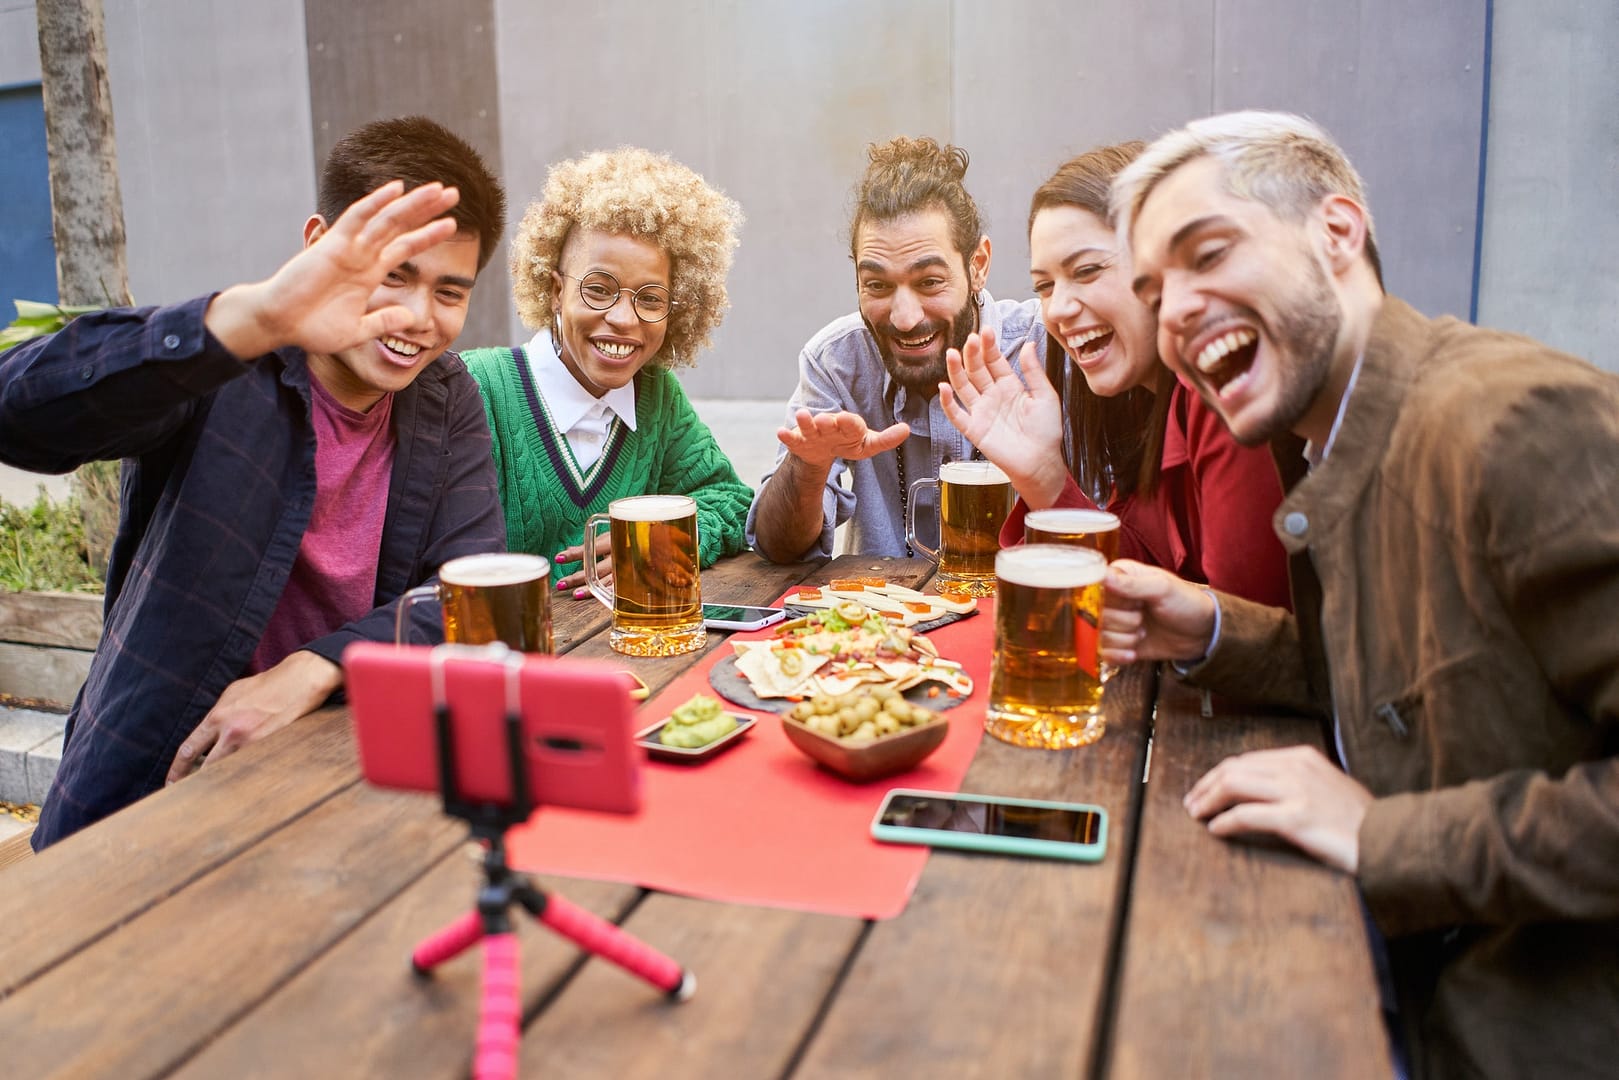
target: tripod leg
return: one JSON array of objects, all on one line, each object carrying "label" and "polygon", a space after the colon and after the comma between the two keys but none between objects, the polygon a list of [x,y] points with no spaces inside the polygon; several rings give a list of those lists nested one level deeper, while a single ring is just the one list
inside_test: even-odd
[{"label": "tripod leg", "polygon": [[557,895],[542,893],[531,885],[517,891],[518,899],[540,922],[576,943],[586,950],[617,965],[663,991],[675,1000],[685,1001],[695,992],[696,978],[670,958],[617,927]]},{"label": "tripod leg", "polygon": [[514,1080],[517,1074],[517,1053],[520,1017],[519,947],[515,934],[509,932],[484,936],[484,963],[481,1014],[476,1041],[473,1080]]},{"label": "tripod leg", "polygon": [[482,920],[479,912],[473,910],[418,944],[412,954],[412,967],[418,975],[427,975],[437,966],[459,954],[478,941],[483,932]]}]

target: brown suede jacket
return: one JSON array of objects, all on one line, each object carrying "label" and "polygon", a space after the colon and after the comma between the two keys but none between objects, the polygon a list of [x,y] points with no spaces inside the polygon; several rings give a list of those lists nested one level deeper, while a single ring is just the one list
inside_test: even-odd
[{"label": "brown suede jacket", "polygon": [[1531,341],[1446,319],[1429,320],[1391,296],[1383,304],[1329,458],[1292,487],[1273,520],[1290,557],[1297,617],[1221,594],[1221,637],[1190,680],[1235,696],[1312,708],[1337,717],[1346,769],[1376,796],[1360,828],[1358,882],[1388,945],[1417,1076],[1613,1076],[1619,1054],[1619,378]]}]

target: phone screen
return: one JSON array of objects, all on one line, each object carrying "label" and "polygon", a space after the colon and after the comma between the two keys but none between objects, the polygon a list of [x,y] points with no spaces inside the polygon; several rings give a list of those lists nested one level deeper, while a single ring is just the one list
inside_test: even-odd
[{"label": "phone screen", "polygon": [[703,616],[705,620],[741,623],[755,623],[767,621],[783,610],[779,608],[756,606],[738,606],[707,604],[703,604]]},{"label": "phone screen", "polygon": [[1033,807],[1016,804],[896,793],[891,796],[879,821],[883,825],[897,827],[1090,845],[1097,844],[1104,816],[1096,812],[1067,808]]}]

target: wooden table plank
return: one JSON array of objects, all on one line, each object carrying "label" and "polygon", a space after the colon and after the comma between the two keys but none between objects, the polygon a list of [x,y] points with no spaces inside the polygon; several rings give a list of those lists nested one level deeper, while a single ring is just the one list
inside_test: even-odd
[{"label": "wooden table plank", "polygon": [[1154,681],[1151,667],[1126,669],[1109,682],[1105,700],[1108,731],[1100,742],[1077,750],[1057,752],[1018,748],[986,738],[963,783],[962,791],[1098,803],[1109,811],[1109,850],[1101,863],[1092,865],[945,851],[933,851],[916,893],[902,917],[875,924],[798,1069],[796,1077],[889,1077],[901,1059],[908,1074],[946,1077],[1077,1076],[1087,1071],[1107,1000],[1109,962],[1120,928],[1123,886],[1138,809]]},{"label": "wooden table plank", "polygon": [[[269,739],[250,746],[179,784],[161,791],[7,870],[0,894],[0,927],[12,928],[0,936],[0,997],[4,997],[106,932],[140,914],[358,780],[355,750],[343,710],[332,708],[305,718]],[[283,764],[295,757],[296,769]]]},{"label": "wooden table plank", "polygon": [[577,600],[565,593],[554,593],[551,598],[553,621],[553,650],[559,654],[567,653],[588,639],[606,629],[610,622],[610,612],[593,597]]},{"label": "wooden table plank", "polygon": [[[736,905],[720,905],[652,892],[625,923],[627,929],[666,950],[697,973],[701,985],[696,1000],[674,1007],[641,995],[620,976],[593,963],[524,1034],[524,1067],[565,1075],[634,1076],[708,1076],[720,1061],[729,1076],[781,1075],[808,1032],[865,925],[861,920]],[[828,563],[775,566],[753,556],[721,563],[726,572],[711,592],[738,603],[765,603],[800,581],[825,582],[841,576],[880,575],[897,583],[919,587],[933,575],[933,565],[924,560],[845,556]],[[682,658],[637,662],[637,670],[657,689],[725,643],[723,635],[712,634],[706,652]],[[580,653],[607,648],[603,637],[592,640]],[[704,592],[710,592],[710,571],[705,571]]]},{"label": "wooden table plank", "polygon": [[1291,850],[1219,840],[1186,814],[1180,800],[1197,779],[1226,756],[1243,751],[1304,743],[1321,746],[1321,728],[1315,721],[1226,711],[1210,719],[1199,716],[1199,696],[1167,677],[1160,695],[1147,796],[1143,812],[1111,1053],[1111,1074],[1118,1077],[1211,1076],[1370,1077],[1391,1072],[1374,977],[1353,880]]},{"label": "wooden table plank", "polygon": [[524,1034],[521,1075],[615,1078],[781,1077],[865,927],[862,920],[708,902],[654,893],[625,922],[626,929],[671,955],[697,975],[698,993],[687,1003],[668,1003],[599,961],[593,961]]},{"label": "wooden table plank", "polygon": [[[266,1072],[263,1062],[274,1059],[277,1075],[463,1075],[469,1062],[478,1004],[480,960],[470,955],[456,959],[425,987],[403,975],[409,950],[428,932],[466,909],[475,896],[476,867],[454,856],[393,900],[361,929],[326,954],[186,1066],[184,1075],[227,1076]],[[642,660],[613,654],[606,644],[607,611],[595,601],[559,600],[555,609],[557,650],[605,658],[637,669],[655,690],[701,659],[701,654],[658,660]],[[703,575],[709,592],[752,602],[770,601],[815,568],[815,563],[778,567],[750,555],[722,561]],[[581,955],[573,945],[520,919],[524,954],[522,998],[528,1012],[572,975]],[[557,879],[568,898],[610,918],[620,918],[643,893],[632,886]],[[606,996],[661,1004],[661,997],[611,968]],[[268,1058],[291,1025],[301,1032],[298,1048]],[[725,635],[710,634],[716,647]]]},{"label": "wooden table plank", "polygon": [[[470,1066],[480,1003],[482,955],[476,948],[442,965],[429,980],[411,975],[408,956],[421,939],[472,908],[481,877],[472,845],[464,845],[387,905],[184,1065],[176,1075],[191,1080],[205,1077],[232,1080],[243,1076],[332,1077],[464,1077]],[[539,926],[518,908],[513,912],[521,950],[521,1002],[528,1013],[584,962],[585,955],[569,941]],[[558,879],[541,883],[581,906],[615,922],[634,906],[642,891],[626,885]],[[656,993],[620,975],[621,991],[633,999],[657,998]]]},{"label": "wooden table plank", "polygon": [[[345,709],[335,706],[318,712],[204,770],[181,785],[158,792],[8,871],[6,888],[0,891],[0,926],[28,926],[28,934],[0,937],[0,997],[9,994],[60,960],[248,848],[359,779],[357,759]],[[608,625],[609,615],[599,603],[557,599],[553,610],[557,652],[567,652]],[[118,887],[106,885],[107,866],[119,867]]]},{"label": "wooden table plank", "polygon": [[7,1032],[5,1047],[8,1074],[33,1077],[56,1073],[134,1078],[159,1075],[187,1058],[224,1026],[246,1012],[461,843],[463,829],[441,817],[428,799],[355,785],[33,981],[27,993],[0,1000],[0,1031]]}]

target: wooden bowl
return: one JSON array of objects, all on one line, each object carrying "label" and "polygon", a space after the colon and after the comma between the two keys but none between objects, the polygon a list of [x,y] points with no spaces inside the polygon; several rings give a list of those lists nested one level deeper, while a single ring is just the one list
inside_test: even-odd
[{"label": "wooden bowl", "polygon": [[914,767],[937,749],[948,734],[948,717],[941,712],[935,720],[863,742],[852,742],[838,739],[814,730],[788,715],[781,716],[784,734],[795,747],[826,768],[850,780],[862,782],[902,772]]}]

